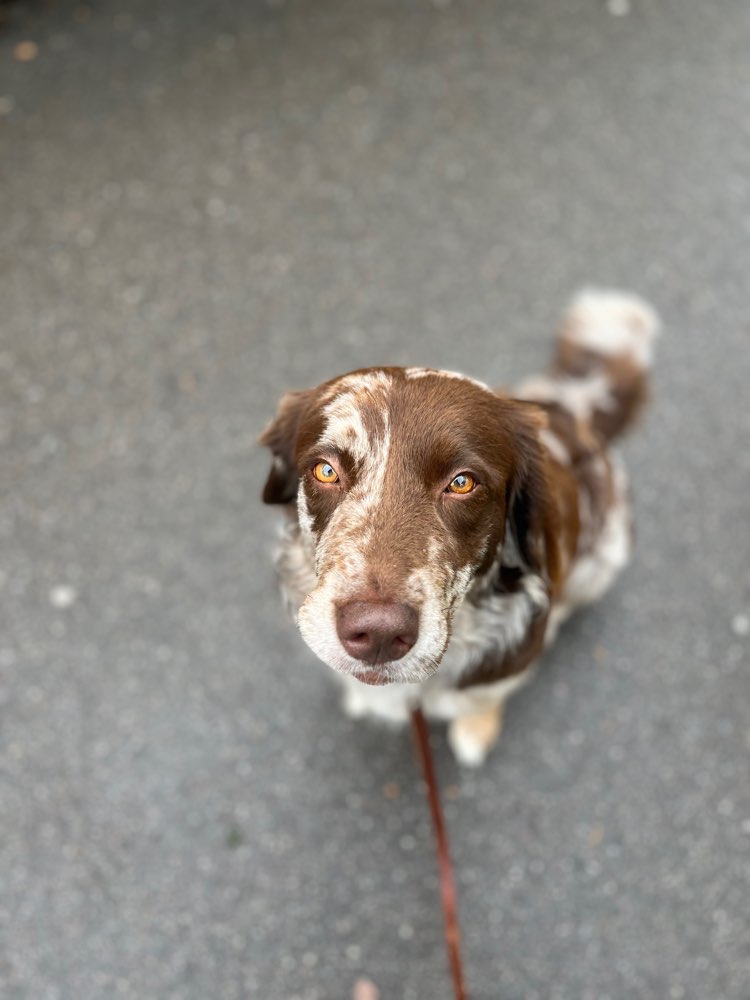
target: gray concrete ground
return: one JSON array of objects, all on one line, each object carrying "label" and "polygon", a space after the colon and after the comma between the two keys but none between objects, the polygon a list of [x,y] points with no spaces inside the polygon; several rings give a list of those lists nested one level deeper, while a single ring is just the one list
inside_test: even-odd
[{"label": "gray concrete ground", "polygon": [[257,501],[267,462],[253,442],[281,392],[369,362],[420,363],[462,369],[500,383],[541,368],[560,307],[585,282],[633,288],[653,300],[665,319],[652,410],[625,450],[635,480],[639,549],[612,596],[567,626],[535,683],[512,703],[501,748],[481,773],[459,773],[437,727],[434,739],[459,877],[467,970],[472,1000],[745,999],[750,995],[750,785],[748,490],[750,483],[750,20],[745,0],[631,0],[630,8],[590,1],[240,3],[191,0],[15,3],[0,35],[2,325],[0,400],[2,404],[0,996],[28,1000],[347,999],[358,975],[372,978],[384,1000],[449,997],[429,821],[407,733],[389,733],[341,717],[332,685],[280,612],[269,557],[278,514]]}]

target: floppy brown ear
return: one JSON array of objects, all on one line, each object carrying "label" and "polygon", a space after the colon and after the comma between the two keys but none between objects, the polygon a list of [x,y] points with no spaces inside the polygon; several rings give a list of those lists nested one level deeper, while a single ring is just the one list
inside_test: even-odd
[{"label": "floppy brown ear", "polygon": [[304,414],[313,396],[313,390],[286,393],[281,399],[277,415],[258,438],[258,443],[269,448],[273,455],[272,466],[262,494],[263,501],[268,504],[287,503],[294,499],[297,493],[298,479],[295,457],[295,446]]},{"label": "floppy brown ear", "polygon": [[548,424],[546,413],[538,406],[522,401],[512,400],[511,418],[517,458],[517,464],[508,486],[507,499],[507,519],[514,536],[518,550],[525,567],[547,579],[554,591],[559,583],[562,569],[560,546],[560,515],[553,498],[543,451],[538,434]]}]

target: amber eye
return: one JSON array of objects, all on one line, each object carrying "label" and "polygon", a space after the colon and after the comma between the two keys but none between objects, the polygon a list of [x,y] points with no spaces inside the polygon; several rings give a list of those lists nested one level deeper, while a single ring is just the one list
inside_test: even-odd
[{"label": "amber eye", "polygon": [[320,482],[326,484],[334,484],[339,481],[339,477],[335,470],[329,462],[321,461],[316,464],[313,469],[313,476]]},{"label": "amber eye", "polygon": [[464,495],[469,493],[476,487],[476,480],[468,473],[462,473],[455,477],[448,487],[447,491],[455,494]]}]

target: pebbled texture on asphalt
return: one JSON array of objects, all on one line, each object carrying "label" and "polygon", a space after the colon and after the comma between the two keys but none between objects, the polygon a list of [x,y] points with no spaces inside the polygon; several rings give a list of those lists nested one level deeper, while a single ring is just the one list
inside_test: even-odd
[{"label": "pebbled texture on asphalt", "polygon": [[750,21],[744,0],[714,6],[693,0],[390,2],[46,2],[6,5],[0,39],[1,470],[0,547],[0,995],[9,1000],[338,1000],[367,976],[387,1000],[449,997],[431,829],[408,734],[349,721],[340,714],[333,684],[283,617],[270,562],[279,513],[258,503],[268,460],[253,443],[281,392],[369,363],[414,363],[460,369],[501,384],[542,368],[563,302],[582,283],[629,288],[652,300],[664,318],[652,406],[641,429],[623,445],[634,483],[639,549],[613,593],[567,626],[533,683],[511,703],[501,746],[481,772],[459,771],[437,726],[433,733],[458,879],[471,1000],[618,1000],[629,997],[745,1000],[750,994],[750,742],[748,498],[750,491]]}]

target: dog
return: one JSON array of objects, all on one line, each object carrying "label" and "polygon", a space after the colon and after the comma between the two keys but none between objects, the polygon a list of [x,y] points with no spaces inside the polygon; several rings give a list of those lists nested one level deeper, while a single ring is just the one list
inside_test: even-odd
[{"label": "dog", "polygon": [[550,370],[505,393],[458,373],[427,368],[368,368],[339,376],[317,387],[282,396],[277,415],[258,440],[272,451],[272,467],[262,496],[265,503],[285,505],[289,514],[276,561],[281,584],[305,642],[341,679],[346,713],[403,722],[417,703],[428,716],[449,721],[448,740],[460,764],[481,765],[500,734],[505,700],[528,680],[539,657],[570,613],[604,594],[627,563],[633,543],[625,471],[608,444],[633,424],[647,398],[653,343],[660,325],[654,310],[639,298],[618,292],[586,290],[573,300],[562,321]]}]

